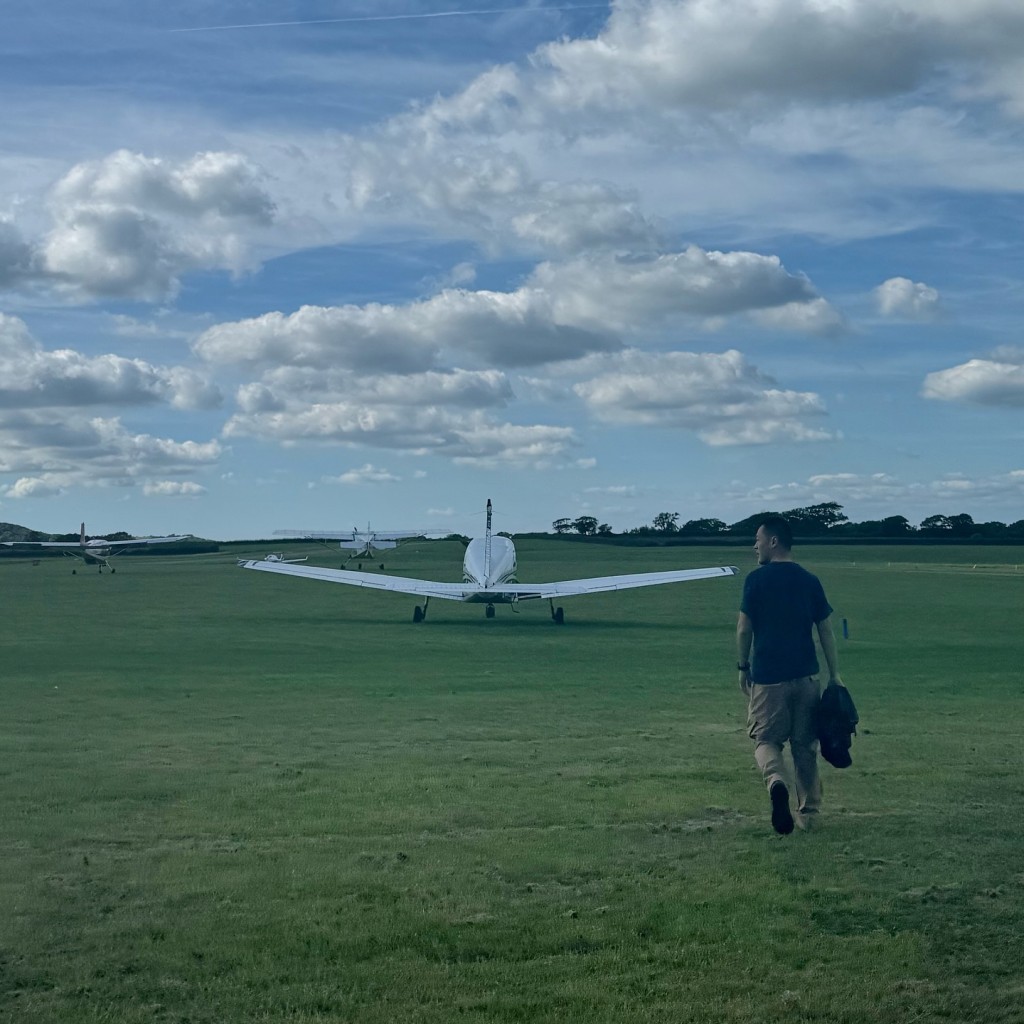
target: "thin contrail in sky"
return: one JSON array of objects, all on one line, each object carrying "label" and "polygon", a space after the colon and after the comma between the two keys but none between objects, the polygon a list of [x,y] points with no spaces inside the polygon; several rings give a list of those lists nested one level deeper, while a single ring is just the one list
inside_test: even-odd
[{"label": "thin contrail in sky", "polygon": [[394,21],[477,15],[486,15],[523,12],[540,13],[548,11],[566,11],[604,9],[609,7],[609,3],[601,3],[531,8],[525,7],[477,10],[457,10],[434,12],[324,19],[189,27],[167,30],[173,33],[200,32],[314,25]]}]

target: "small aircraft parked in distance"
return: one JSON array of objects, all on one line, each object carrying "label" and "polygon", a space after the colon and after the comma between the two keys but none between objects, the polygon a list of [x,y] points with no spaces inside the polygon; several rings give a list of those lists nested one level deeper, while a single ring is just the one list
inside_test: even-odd
[{"label": "small aircraft parked in distance", "polygon": [[284,553],[280,552],[273,552],[264,556],[264,560],[270,562],[289,564],[299,563],[307,561],[308,556],[298,557],[294,558],[286,557]]},{"label": "small aircraft parked in distance", "polygon": [[396,549],[400,541],[430,534],[436,534],[440,531],[422,530],[384,531],[372,529],[368,523],[366,530],[359,529],[332,531],[311,531],[281,530],[275,531],[275,536],[286,536],[323,542],[338,541],[340,548],[351,553],[346,555],[345,560],[360,559],[372,559],[377,551]]},{"label": "small aircraft parked in distance", "polygon": [[100,573],[106,568],[112,573],[117,571],[110,563],[110,559],[121,553],[125,549],[130,547],[172,542],[190,539],[192,535],[177,535],[117,541],[112,541],[104,538],[86,539],[84,521],[80,528],[79,541],[6,541],[1,543],[9,547],[23,547],[32,549],[47,548],[62,549],[64,554],[80,559],[85,564],[96,564]]},{"label": "small aircraft parked in distance", "polygon": [[510,538],[492,535],[492,502],[488,500],[486,510],[486,528],[484,536],[470,541],[465,552],[463,568],[464,583],[439,582],[318,567],[286,565],[265,560],[240,560],[238,564],[243,568],[287,574],[312,579],[410,594],[424,597],[423,605],[414,607],[413,622],[425,620],[429,599],[434,598],[484,604],[486,618],[495,617],[495,604],[511,604],[514,608],[522,600],[549,599],[552,620],[559,625],[564,622],[564,610],[553,603],[559,598],[709,578],[736,575],[737,567],[728,566],[630,574],[546,583],[522,584],[518,582],[515,546]]}]

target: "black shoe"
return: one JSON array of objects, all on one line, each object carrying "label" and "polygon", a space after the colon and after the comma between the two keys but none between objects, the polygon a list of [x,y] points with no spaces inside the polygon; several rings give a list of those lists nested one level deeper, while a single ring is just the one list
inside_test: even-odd
[{"label": "black shoe", "polygon": [[789,794],[787,786],[782,781],[777,781],[770,787],[770,797],[772,805],[771,823],[776,832],[783,835],[792,833],[794,829],[794,821],[789,804]]}]

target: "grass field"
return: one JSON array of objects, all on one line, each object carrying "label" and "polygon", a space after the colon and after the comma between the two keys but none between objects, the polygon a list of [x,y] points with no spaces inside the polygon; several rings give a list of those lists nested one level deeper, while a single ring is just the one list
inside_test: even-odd
[{"label": "grass field", "polygon": [[[0,562],[2,673],[0,710],[0,1020],[23,1022],[616,1022],[1024,1022],[1024,760],[1022,756],[1024,548],[805,548],[797,556],[820,577],[850,637],[839,641],[843,672],[863,719],[850,770],[823,768],[827,800],[818,831],[776,837],[753,761],[734,669],[734,624],[742,576],[564,601],[566,626],[552,625],[545,602],[485,620],[482,607],[434,601],[426,624],[411,624],[414,599],[238,570],[234,555],[125,559],[115,575],[71,571],[66,560]],[[518,544],[521,579],[532,581],[693,565],[750,564],[747,550],[594,548],[550,540]],[[456,580],[462,547],[437,541],[390,552],[389,572]]]}]

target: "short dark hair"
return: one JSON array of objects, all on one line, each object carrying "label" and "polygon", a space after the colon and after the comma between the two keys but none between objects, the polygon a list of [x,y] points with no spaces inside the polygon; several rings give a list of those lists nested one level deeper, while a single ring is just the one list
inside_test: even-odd
[{"label": "short dark hair", "polygon": [[761,522],[759,527],[769,539],[775,537],[780,547],[787,551],[793,547],[793,533],[789,522],[782,515],[769,515]]}]

